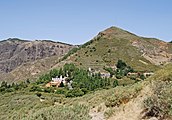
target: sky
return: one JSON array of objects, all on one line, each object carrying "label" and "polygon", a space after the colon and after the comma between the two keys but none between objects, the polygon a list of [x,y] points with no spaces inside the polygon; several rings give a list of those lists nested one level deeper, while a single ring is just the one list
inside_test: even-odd
[{"label": "sky", "polygon": [[112,26],[116,26],[136,34],[140,36],[157,38],[166,41],[172,41],[172,0],[0,0],[0,40],[11,38],[17,38],[29,40],[50,40],[59,41],[72,44],[82,44],[96,36],[99,32],[104,30]]}]

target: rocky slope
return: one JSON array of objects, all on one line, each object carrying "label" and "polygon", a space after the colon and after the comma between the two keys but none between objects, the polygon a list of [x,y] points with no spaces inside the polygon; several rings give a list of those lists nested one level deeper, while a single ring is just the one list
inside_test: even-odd
[{"label": "rocky slope", "polygon": [[7,72],[9,72],[13,70],[24,63],[34,61],[40,59],[41,59],[52,56],[59,56],[63,55],[69,51],[73,46],[71,45],[55,42],[49,41],[27,41],[16,39],[7,39],[9,40],[1,41],[0,44],[0,71]]},{"label": "rocky slope", "polygon": [[0,73],[1,81],[5,80],[10,81],[20,80],[24,80],[28,78],[31,78],[36,75],[40,73],[50,69],[54,64],[58,62],[59,58],[64,55],[70,50],[75,47],[75,46],[68,44],[46,40],[40,40],[32,41],[22,40],[15,38],[14,39],[10,39],[2,41],[0,41]]}]

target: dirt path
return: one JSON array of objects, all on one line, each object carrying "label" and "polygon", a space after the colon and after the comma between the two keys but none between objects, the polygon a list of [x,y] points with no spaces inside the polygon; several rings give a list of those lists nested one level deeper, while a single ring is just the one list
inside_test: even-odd
[{"label": "dirt path", "polygon": [[105,120],[104,116],[104,112],[91,112],[90,115],[92,118],[91,120]]},{"label": "dirt path", "polygon": [[126,104],[125,105],[121,105],[120,107],[115,110],[116,111],[114,115],[107,120],[141,120],[141,112],[143,111],[143,107],[142,104],[145,99],[150,96],[151,96],[152,92],[150,91],[152,91],[150,87],[149,86],[145,86],[141,92],[139,96],[138,96],[134,99],[133,99]]},{"label": "dirt path", "polygon": [[[91,109],[89,115],[93,118],[90,120],[105,120],[104,113],[106,108],[103,102],[102,104],[99,104],[101,105],[94,107],[96,108]],[[100,110],[100,108],[101,108],[101,109]]]}]

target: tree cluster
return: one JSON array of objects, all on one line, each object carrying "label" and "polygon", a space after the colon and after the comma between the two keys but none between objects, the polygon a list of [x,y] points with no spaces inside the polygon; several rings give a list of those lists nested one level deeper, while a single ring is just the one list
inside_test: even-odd
[{"label": "tree cluster", "polygon": [[27,85],[31,83],[30,82],[29,80],[24,81],[26,82],[15,83],[9,84],[5,81],[2,82],[0,86],[0,92],[12,92],[17,90],[21,90],[29,86]]},{"label": "tree cluster", "polygon": [[109,72],[111,77],[115,76],[117,79],[120,79],[124,77],[125,75],[126,77],[129,72],[134,72],[134,69],[126,64],[124,61],[120,60],[119,59],[116,65],[116,68],[118,69],[114,70],[113,69],[109,67],[110,68],[104,68],[105,70]]},{"label": "tree cluster", "polygon": [[[39,91],[37,92],[43,91],[50,92],[54,92],[53,90],[46,90],[51,88],[44,88],[44,90],[41,89],[38,85],[41,84],[45,84],[50,81],[51,81],[51,78],[54,77],[59,76],[57,77],[63,76],[61,77],[66,77],[68,78],[67,81],[69,83],[71,83],[72,89],[70,89],[66,86],[62,85],[58,87],[62,87],[60,88],[54,88],[55,90],[55,93],[60,94],[65,94],[66,97],[74,97],[81,96],[85,94],[90,91],[94,91],[97,89],[110,87],[114,86],[113,83],[111,85],[111,80],[107,78],[102,78],[99,72],[99,74],[90,75],[89,71],[79,68],[78,68],[73,64],[66,64],[62,67],[64,68],[56,69],[51,70],[48,74],[47,74],[40,76],[40,78],[36,81],[37,85],[34,86],[31,89],[31,91]],[[115,84],[116,87],[119,84]]]}]

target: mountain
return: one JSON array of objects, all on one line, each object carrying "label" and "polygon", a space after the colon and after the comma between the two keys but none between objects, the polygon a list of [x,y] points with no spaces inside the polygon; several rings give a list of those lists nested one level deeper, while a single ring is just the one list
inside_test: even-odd
[{"label": "mountain", "polygon": [[[8,79],[16,79],[19,77],[20,79],[20,73],[22,76],[25,72],[26,76],[28,73],[28,69],[30,69],[31,75],[36,74],[43,70],[48,69],[50,69],[51,65],[62,56],[64,55],[70,50],[76,46],[74,46],[69,44],[58,42],[51,41],[47,40],[38,40],[34,41],[22,40],[15,38],[11,39],[8,39],[0,42],[0,75],[3,80]],[[52,59],[48,61],[47,60],[46,65],[44,61],[45,61],[50,58]],[[37,70],[36,67],[33,66],[37,66]],[[13,71],[17,71],[17,73],[15,72]],[[53,63],[52,61],[53,59]],[[23,70],[23,74],[22,72]]]},{"label": "mountain", "polygon": [[84,44],[79,46],[79,47],[57,42],[42,40],[44,41],[29,41],[17,39],[10,39],[0,42],[0,74],[1,80],[14,81],[29,79],[37,79],[38,76],[49,71],[50,69],[62,67],[66,63],[73,63],[79,67],[82,67],[86,69],[91,68],[97,70],[104,71],[104,67],[110,67],[114,68],[116,63],[120,59],[124,61],[136,70],[141,71],[156,71],[164,65],[171,62],[172,56],[172,43],[168,43],[154,38],[149,38],[141,37],[122,29],[115,27],[111,27],[101,32],[91,40]]},{"label": "mountain", "polygon": [[[79,66],[82,67],[88,68],[90,67],[96,69],[102,69],[105,67],[114,67],[114,66],[119,59],[121,59],[131,66],[135,69],[141,71],[141,70],[154,71],[156,70],[163,65],[168,63],[171,62],[172,56],[172,44],[153,38],[147,38],[141,37],[129,32],[116,27],[111,27],[101,32],[95,37],[91,40],[83,45],[73,54],[67,57],[67,59],[62,63],[70,62],[74,63]],[[56,67],[57,67],[62,64],[60,63],[55,66]]]}]

